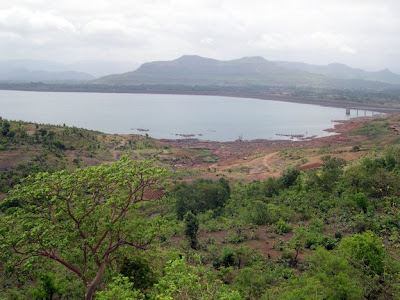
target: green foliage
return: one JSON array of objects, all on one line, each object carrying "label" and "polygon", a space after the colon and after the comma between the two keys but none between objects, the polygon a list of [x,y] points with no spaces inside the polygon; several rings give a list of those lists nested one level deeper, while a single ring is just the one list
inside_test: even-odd
[{"label": "green foliage", "polygon": [[112,281],[108,284],[104,290],[96,292],[95,297],[96,300],[135,300],[144,299],[143,293],[142,295],[140,291],[134,289],[134,284],[130,282],[128,278],[120,275],[115,277],[114,277]]},{"label": "green foliage", "polygon": [[291,248],[293,248],[296,252],[294,259],[295,261],[300,251],[304,249],[306,245],[307,236],[307,232],[305,228],[301,226],[297,226],[293,231],[294,231],[294,235],[289,244]]},{"label": "green foliage", "polygon": [[247,267],[242,269],[239,275],[235,277],[233,284],[242,295],[247,299],[260,299],[264,292],[267,286],[267,279],[265,275],[263,270],[261,270],[254,268]]},{"label": "green foliage", "polygon": [[135,257],[130,259],[126,258],[123,260],[120,272],[122,276],[128,278],[131,283],[132,283],[133,289],[139,290],[143,291],[151,287],[156,281],[156,275],[150,264],[148,260],[140,257]]},{"label": "green foliage", "polygon": [[365,136],[369,138],[377,138],[382,135],[384,135],[387,130],[386,126],[384,126],[381,124],[374,124],[366,126],[365,126],[361,128],[354,130],[352,133],[356,135],[361,135]]},{"label": "green foliage", "polygon": [[10,131],[10,127],[11,127],[9,122],[5,121],[3,122],[2,123],[2,128],[1,132],[3,136],[7,136],[8,135]]},{"label": "green foliage", "polygon": [[300,175],[300,171],[296,169],[288,169],[281,175],[280,179],[281,183],[284,188],[288,188],[293,185],[296,181],[299,175]]},{"label": "green foliage", "polygon": [[329,192],[333,190],[340,178],[343,173],[343,169],[346,163],[344,159],[329,156],[325,156],[321,158],[323,162],[322,170],[317,183],[319,188],[323,191]]},{"label": "green foliage", "polygon": [[199,228],[199,222],[197,218],[193,213],[189,211],[185,216],[184,218],[185,226],[185,236],[189,239],[190,243],[192,249],[196,249],[198,244],[197,237],[198,232]]},{"label": "green foliage", "polygon": [[229,246],[227,246],[222,249],[221,260],[223,266],[226,267],[233,266],[237,263],[236,262],[235,252],[233,248]]},{"label": "green foliage", "polygon": [[187,211],[191,211],[195,213],[203,212],[210,209],[214,210],[218,213],[218,209],[223,207],[229,197],[229,189],[227,189],[227,182],[221,181],[216,183],[209,180],[198,180],[190,185],[183,183],[175,188],[174,193],[176,200],[175,208],[178,219],[182,220]]},{"label": "green foliage", "polygon": [[282,220],[284,219],[280,219],[276,224],[275,222],[274,228],[275,232],[279,234],[284,234],[289,232],[293,229],[292,228],[291,224],[284,221]]},{"label": "green foliage", "polygon": [[[94,153],[99,145],[93,136],[79,129],[38,126],[33,136],[24,134],[24,124],[10,123],[9,131],[15,131],[14,136],[0,134],[0,144],[8,149],[34,142],[41,153],[30,162],[6,169],[0,173],[0,180],[5,192],[30,174],[0,205],[0,295],[6,299],[81,299],[88,286],[96,286],[101,290],[96,293],[97,299],[394,299],[400,298],[400,264],[390,256],[397,251],[400,238],[400,152],[397,147],[345,167],[344,160],[328,156],[324,157],[322,169],[299,172],[295,169],[287,170],[281,177],[248,183],[238,182],[232,188],[224,177],[218,181],[204,180],[177,184],[173,190],[165,193],[168,201],[143,203],[141,198],[164,187],[163,180],[165,171],[147,162],[133,162],[125,157],[115,164],[76,170],[55,172],[66,167],[60,163],[65,159],[63,151],[79,145],[83,140],[87,140],[89,153]],[[88,164],[83,155],[67,158],[76,166]],[[132,203],[122,219],[113,223],[113,217],[122,212],[129,198]],[[140,146],[133,140],[119,150]],[[201,233],[207,242],[198,246],[197,237]],[[182,239],[185,235],[190,239],[193,250]],[[188,259],[176,259],[181,252],[185,252]],[[335,153],[342,151],[331,147],[325,153]],[[293,229],[293,235],[277,236]],[[59,165],[49,159],[59,158]],[[46,277],[38,276],[38,268]],[[94,283],[96,275],[103,279]],[[365,156],[369,147],[365,143]],[[143,255],[141,250],[150,249]],[[117,146],[121,140],[115,139]]]},{"label": "green foliage", "polygon": [[278,206],[270,203],[270,204],[265,203],[257,199],[255,202],[248,205],[247,210],[247,220],[252,223],[258,225],[272,224],[276,222],[281,219],[288,219],[290,215],[284,207]]},{"label": "green foliage", "polygon": [[33,290],[32,294],[32,298],[36,300],[52,300],[55,295],[59,294],[59,290],[56,286],[54,282],[54,280],[51,274],[44,274],[46,275],[41,275],[40,278],[39,287]]},{"label": "green foliage", "polygon": [[297,278],[293,278],[283,290],[276,298],[279,299],[314,299],[318,298],[323,299],[361,299],[363,294],[363,289],[359,282],[358,272],[351,267],[346,260],[332,253],[322,249],[317,249],[316,254],[309,259],[310,266],[309,270],[304,274]]},{"label": "green foliage", "polygon": [[380,238],[370,231],[360,234],[356,234],[351,237],[343,238],[339,246],[339,251],[350,261],[358,268],[362,269],[366,274],[373,274],[382,275],[385,269],[385,264],[384,262],[385,258],[384,247]]},{"label": "green foliage", "polygon": [[164,269],[164,275],[155,285],[153,293],[150,295],[150,299],[174,300],[177,299],[197,299],[201,300],[212,299],[225,299],[240,300],[244,299],[238,292],[232,289],[227,289],[221,281],[216,278],[212,272],[202,267],[196,267],[187,265],[184,258],[180,259],[174,260],[168,262]]},{"label": "green foliage", "polygon": [[357,194],[352,195],[349,197],[351,202],[352,202],[365,213],[367,212],[368,202],[367,204],[367,199],[364,193],[355,193]]},{"label": "green foliage", "polygon": [[124,156],[118,161],[111,165],[104,165],[82,169],[78,169],[72,173],[65,171],[53,173],[40,173],[25,180],[23,185],[17,186],[6,201],[19,204],[7,210],[7,215],[0,216],[2,225],[0,239],[1,254],[8,255],[9,249],[13,249],[17,256],[31,258],[24,263],[33,263],[32,257],[42,257],[61,264],[80,278],[87,287],[87,299],[91,299],[91,295],[101,279],[105,270],[118,255],[118,250],[125,246],[142,247],[150,241],[152,230],[145,219],[140,219],[135,212],[135,204],[146,199],[145,193],[147,189],[157,190],[162,187],[166,171],[161,168],[152,166],[150,162],[135,162]]},{"label": "green foliage", "polygon": [[[388,261],[393,262],[386,259],[381,240],[371,232],[367,232],[363,234],[357,234],[351,237],[344,238],[335,251],[328,251],[319,247],[315,252],[315,254],[309,257],[307,270],[299,277],[292,279],[281,291],[276,294],[276,299],[310,299],[316,297],[323,299],[394,299],[396,294],[396,288],[393,287],[389,290],[390,285],[386,285],[385,281],[382,277],[390,278],[400,275],[400,267],[388,268]],[[380,286],[379,282],[385,286]]]}]

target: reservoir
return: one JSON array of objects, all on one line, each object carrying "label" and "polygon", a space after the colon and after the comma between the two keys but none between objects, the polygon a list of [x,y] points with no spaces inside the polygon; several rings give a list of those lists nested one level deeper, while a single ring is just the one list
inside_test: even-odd
[{"label": "reservoir", "polygon": [[[194,138],[217,141],[232,141],[240,138],[245,140],[260,139],[276,140],[281,139],[291,139],[290,135],[299,137],[324,136],[331,135],[325,129],[333,128],[335,124],[334,120],[345,120],[357,116],[357,110],[351,110],[350,114],[346,114],[346,109],[286,102],[217,96],[179,95],[137,94],[88,93],[0,91],[0,116],[7,119],[59,125],[75,126],[112,134],[147,134],[151,137],[161,139]],[[360,111],[359,116],[370,116],[374,113],[369,111]]]}]

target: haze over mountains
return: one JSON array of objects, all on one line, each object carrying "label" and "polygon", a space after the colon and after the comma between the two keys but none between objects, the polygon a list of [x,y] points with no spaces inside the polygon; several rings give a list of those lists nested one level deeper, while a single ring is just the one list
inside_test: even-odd
[{"label": "haze over mountains", "polygon": [[400,76],[387,70],[376,72],[369,72],[358,69],[354,69],[342,64],[331,64],[327,66],[316,66],[303,63],[277,62],[269,61],[261,57],[248,57],[227,61],[223,61],[192,55],[186,55],[171,61],[159,61],[142,64],[137,70],[121,74],[116,74],[102,77],[93,81],[98,84],[121,85],[159,84],[168,85],[212,85],[229,86],[252,85],[285,86],[303,86],[345,88],[389,88],[394,84],[400,84]]},{"label": "haze over mountains", "polygon": [[[89,61],[72,64],[66,64],[37,60],[13,60],[0,62],[0,81],[17,82],[72,82],[118,86],[152,85],[222,86],[302,86],[328,88],[396,88],[400,88],[400,75],[393,73],[387,69],[375,72],[370,72],[337,63],[326,65],[314,65],[301,62],[270,61],[260,57],[248,57],[232,60],[224,61],[192,55],[186,55],[174,60],[168,61],[159,61],[144,63],[137,69],[131,72],[137,65],[133,63],[106,61],[99,62]],[[117,74],[102,76],[111,72],[121,73]]]},{"label": "haze over mountains", "polygon": [[394,73],[387,69],[379,71],[373,72],[368,72],[361,69],[356,68],[352,68],[344,64],[338,63],[333,63],[326,65],[316,65],[308,64],[301,62],[297,62],[277,61],[278,64],[284,67],[295,70],[300,70],[305,71],[310,73],[319,74],[330,77],[334,78],[347,79],[360,79],[364,80],[384,82],[394,84],[400,84],[400,75]]},{"label": "haze over mountains", "polygon": [[16,60],[0,61],[0,81],[17,82],[76,82],[89,81],[101,76],[102,76],[112,73],[120,73],[129,71],[138,66],[138,64],[118,61],[82,61],[74,63],[70,63],[66,64],[43,60],[20,59]]}]

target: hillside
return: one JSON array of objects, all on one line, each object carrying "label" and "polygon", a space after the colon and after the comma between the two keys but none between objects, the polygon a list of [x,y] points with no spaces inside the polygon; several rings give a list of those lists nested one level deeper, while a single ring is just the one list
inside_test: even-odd
[{"label": "hillside", "polygon": [[[323,299],[399,299],[399,206],[400,154],[398,130],[400,119],[397,114],[370,118],[353,119],[336,126],[338,135],[309,141],[242,141],[223,143],[192,140],[158,141],[145,136],[123,135],[108,135],[79,128],[17,122],[0,119],[0,215],[0,299],[82,299],[89,286],[97,299],[105,300],[134,299],[296,299],[313,299],[316,293]],[[101,261],[112,257],[113,265],[107,266],[104,276]],[[99,269],[102,280],[89,285]],[[116,222],[108,222],[109,216],[118,218]],[[156,192],[164,189],[164,198]]]},{"label": "hillside", "polygon": [[171,61],[159,61],[142,64],[136,71],[121,74],[117,74],[101,77],[91,82],[98,84],[119,85],[147,85],[152,84],[175,85],[208,86],[212,85],[221,86],[303,86],[341,88],[390,88],[394,86],[386,83],[369,81],[358,78],[331,78],[320,74],[316,74],[283,66],[281,64],[269,61],[261,57],[247,57],[239,59],[227,61],[223,61],[197,56],[183,56],[179,58]]},{"label": "hillside", "polygon": [[338,63],[334,63],[326,65],[317,65],[309,64],[301,62],[297,62],[277,61],[276,63],[286,68],[293,70],[299,70],[315,74],[319,74],[333,78],[346,79],[354,79],[374,81],[383,82],[393,84],[400,84],[400,75],[394,73],[387,69],[381,70],[382,71],[370,72],[356,68],[352,68],[344,64]]}]

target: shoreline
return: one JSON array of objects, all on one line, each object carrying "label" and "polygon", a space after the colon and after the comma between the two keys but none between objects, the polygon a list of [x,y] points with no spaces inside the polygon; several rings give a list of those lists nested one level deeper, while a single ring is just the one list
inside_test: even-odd
[{"label": "shoreline", "polygon": [[303,104],[317,105],[319,106],[358,110],[365,110],[382,113],[400,113],[400,107],[392,107],[385,105],[381,105],[374,103],[362,103],[327,100],[311,97],[300,97],[272,94],[258,94],[238,92],[228,92],[224,91],[220,92],[214,91],[174,91],[152,90],[124,90],[112,89],[112,87],[108,90],[92,88],[91,89],[77,88],[56,87],[53,89],[46,88],[10,87],[0,87],[0,90],[9,91],[34,92],[56,92],[71,93],[88,93],[111,94],[142,94],[165,95],[183,95],[206,96],[217,96],[235,98],[241,98],[254,99],[266,101],[272,101],[287,102]]}]

